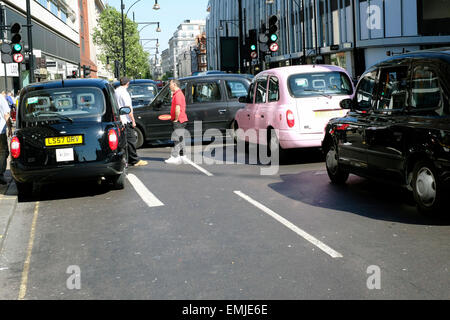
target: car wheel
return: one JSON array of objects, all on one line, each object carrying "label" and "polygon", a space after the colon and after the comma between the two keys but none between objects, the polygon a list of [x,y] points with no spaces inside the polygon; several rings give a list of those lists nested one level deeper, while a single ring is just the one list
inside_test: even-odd
[{"label": "car wheel", "polygon": [[137,127],[135,127],[136,137],[137,135],[136,147],[137,149],[141,148],[144,144],[144,137],[142,131]]},{"label": "car wheel", "polygon": [[442,188],[435,170],[432,164],[427,161],[420,161],[415,165],[413,173],[412,186],[415,201],[416,201],[419,211],[423,214],[431,216],[440,213],[442,206]]},{"label": "car wheel", "polygon": [[279,163],[280,163],[285,160],[286,156],[286,150],[281,147],[278,137],[274,129],[269,129],[268,132],[268,142],[269,142],[267,146],[268,150],[268,155],[270,158],[274,154],[278,153],[279,157]]},{"label": "car wheel", "polygon": [[19,197],[27,197],[32,195],[33,191],[33,183],[24,183],[16,181],[15,182],[18,192]]},{"label": "car wheel", "polygon": [[349,176],[349,172],[343,170],[339,164],[337,151],[335,146],[331,145],[329,149],[327,150],[326,155],[326,167],[328,175],[332,183],[339,184],[343,184],[347,181]]},{"label": "car wheel", "polygon": [[126,173],[124,169],[123,173],[117,176],[112,179],[113,187],[116,190],[122,190],[126,187],[125,186]]},{"label": "car wheel", "polygon": [[230,134],[232,139],[235,145],[237,142],[237,134],[236,132],[239,128],[238,124],[235,119],[231,124],[230,127]]}]

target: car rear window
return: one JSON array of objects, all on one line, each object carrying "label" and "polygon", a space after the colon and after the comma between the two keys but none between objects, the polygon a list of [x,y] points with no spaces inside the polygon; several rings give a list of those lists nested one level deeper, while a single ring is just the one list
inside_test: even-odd
[{"label": "car rear window", "polygon": [[158,89],[156,85],[149,83],[147,84],[130,84],[128,90],[131,96],[133,104],[133,107],[139,107],[147,105],[151,103],[154,99],[158,92]]},{"label": "car rear window", "polygon": [[290,92],[293,97],[298,98],[317,96],[325,94],[328,95],[351,95],[353,92],[351,81],[345,73],[339,72],[323,72],[319,73],[310,73],[298,74],[290,76],[288,82]]},{"label": "car rear window", "polygon": [[105,114],[105,99],[102,91],[97,88],[80,88],[68,88],[48,89],[30,92],[23,99],[20,108],[22,119],[26,121],[43,121],[55,118],[67,117],[71,119],[87,118],[99,116]]}]

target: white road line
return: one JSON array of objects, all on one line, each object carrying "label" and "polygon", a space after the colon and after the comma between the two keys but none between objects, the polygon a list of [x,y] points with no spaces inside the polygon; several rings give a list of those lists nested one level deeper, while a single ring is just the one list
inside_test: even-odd
[{"label": "white road line", "polygon": [[186,157],[185,160],[186,163],[189,164],[206,175],[210,177],[214,175],[213,174],[196,164]]},{"label": "white road line", "polygon": [[157,207],[164,206],[164,203],[163,203],[154,195],[147,188],[136,176],[132,174],[127,174],[127,178],[144,202],[150,207]]},{"label": "white road line", "polygon": [[267,207],[254,200],[240,191],[234,191],[235,195],[236,194],[253,205],[266,213],[282,224],[296,233],[329,255],[333,258],[343,258],[343,256],[338,252],[332,249],[314,237],[299,228]]}]

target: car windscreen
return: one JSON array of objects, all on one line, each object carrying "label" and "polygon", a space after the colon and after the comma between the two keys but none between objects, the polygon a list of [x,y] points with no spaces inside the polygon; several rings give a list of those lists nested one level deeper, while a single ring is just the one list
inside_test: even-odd
[{"label": "car windscreen", "polygon": [[154,99],[158,92],[158,89],[156,85],[152,84],[130,84],[128,90],[130,94],[132,99],[133,107],[138,107],[150,104]]},{"label": "car windscreen", "polygon": [[105,100],[103,92],[99,88],[85,87],[77,87],[75,88],[52,88],[29,92],[25,95],[19,108],[22,120],[29,122],[45,121],[53,119],[79,119],[97,117],[102,116],[105,112]]},{"label": "car windscreen", "polygon": [[292,96],[296,98],[301,98],[325,95],[329,96],[338,95],[351,95],[353,92],[351,81],[345,73],[339,72],[321,72],[319,73],[308,73],[298,74],[290,76],[288,80],[289,90]]}]

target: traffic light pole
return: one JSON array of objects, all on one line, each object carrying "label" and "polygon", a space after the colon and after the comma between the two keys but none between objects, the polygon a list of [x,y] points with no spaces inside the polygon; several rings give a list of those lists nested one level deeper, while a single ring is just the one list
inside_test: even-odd
[{"label": "traffic light pole", "polygon": [[242,4],[242,0],[238,0],[238,5],[239,15],[238,20],[239,18],[239,73],[243,73],[244,69],[243,60],[244,55],[243,50],[244,46],[243,44],[244,40],[243,33],[243,23]]},{"label": "traffic light pole", "polygon": [[[0,8],[0,18],[1,32],[0,39],[2,40],[2,44],[5,39],[4,31],[6,30],[6,14],[5,7],[4,3],[0,3],[1,7]],[[7,71],[6,64],[4,64],[4,69],[5,87],[5,91],[9,90],[8,89],[7,75]]]},{"label": "traffic light pole", "polygon": [[29,61],[30,71],[29,69],[30,75],[30,83],[34,83],[35,81],[35,76],[34,71],[35,67],[34,63],[33,44],[32,26],[32,22],[31,9],[30,0],[26,0],[27,21],[28,42],[30,58],[29,57]]}]

